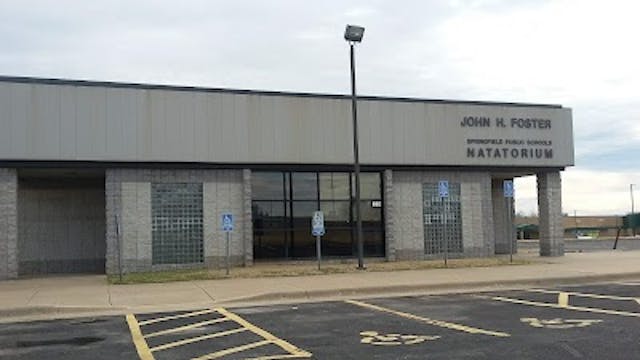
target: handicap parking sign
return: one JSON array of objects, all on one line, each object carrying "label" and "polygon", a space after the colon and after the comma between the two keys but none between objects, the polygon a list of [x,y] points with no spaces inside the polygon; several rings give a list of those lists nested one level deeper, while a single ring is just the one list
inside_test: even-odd
[{"label": "handicap parking sign", "polygon": [[514,196],[514,185],[512,180],[504,180],[503,185],[504,197],[509,198],[515,197]]},{"label": "handicap parking sign", "polygon": [[444,198],[450,197],[449,196],[449,182],[446,180],[442,180],[438,182],[438,187],[439,197]]},{"label": "handicap parking sign", "polygon": [[312,235],[315,236],[323,236],[325,233],[324,220],[324,216],[322,211],[317,211],[313,213],[312,222]]},{"label": "handicap parking sign", "polygon": [[223,213],[222,216],[222,230],[226,232],[234,231],[233,230],[234,226],[234,222],[233,215],[230,213]]}]

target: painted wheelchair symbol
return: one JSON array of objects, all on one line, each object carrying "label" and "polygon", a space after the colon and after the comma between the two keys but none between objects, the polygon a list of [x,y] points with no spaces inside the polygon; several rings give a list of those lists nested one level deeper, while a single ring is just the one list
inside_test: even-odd
[{"label": "painted wheelchair symbol", "polygon": [[602,322],[602,320],[592,319],[566,319],[557,318],[545,320],[541,319],[533,318],[520,318],[521,322],[526,323],[533,327],[555,329],[565,329],[590,326],[594,324]]},{"label": "painted wheelchair symbol", "polygon": [[440,336],[414,335],[404,335],[395,333],[385,334],[381,334],[375,331],[364,331],[359,334],[362,336],[361,343],[365,344],[385,346],[413,345],[428,341],[436,340],[440,338]]}]

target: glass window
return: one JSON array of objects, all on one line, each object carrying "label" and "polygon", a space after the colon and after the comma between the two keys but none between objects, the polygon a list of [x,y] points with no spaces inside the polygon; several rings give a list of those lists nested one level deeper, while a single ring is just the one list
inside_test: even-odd
[{"label": "glass window", "polygon": [[293,200],[316,200],[318,196],[318,192],[317,173],[311,172],[295,172],[291,174]]},{"label": "glass window", "polygon": [[[372,222],[376,223],[381,222],[382,218],[382,209],[372,206],[372,200],[362,200],[361,203],[361,209],[360,207],[362,222]],[[354,211],[355,214],[355,208]]]},{"label": "glass window", "polygon": [[[326,233],[322,241],[323,256],[355,256],[357,250],[354,246],[354,235],[355,224],[352,204],[353,182],[349,172],[253,172],[253,199],[252,203],[254,238],[254,257],[259,258],[295,258],[316,257],[315,239],[311,234],[311,219],[314,211],[320,210],[324,211]],[[384,256],[384,229],[382,221],[381,173],[361,173],[362,187],[362,213],[365,248],[367,256]]]},{"label": "glass window", "polygon": [[320,193],[320,200],[348,200],[350,196],[349,191],[350,186],[348,173],[319,173]]},{"label": "glass window", "polygon": [[285,198],[284,174],[281,172],[254,172],[251,177],[252,189],[252,198],[255,200],[280,200]]},{"label": "glass window", "polygon": [[350,216],[349,201],[320,201],[320,210],[323,211],[325,223],[325,227],[350,227]]},{"label": "glass window", "polygon": [[352,239],[352,233],[350,229],[342,230],[328,228],[321,240],[322,256],[348,256],[353,255],[355,251]]},{"label": "glass window", "polygon": [[[360,174],[360,183],[361,193],[360,195],[361,199],[381,199],[381,177],[380,173],[364,172]],[[355,197],[355,177],[356,176],[352,175],[352,193]]]},{"label": "glass window", "polygon": [[447,248],[449,253],[463,253],[461,209],[460,196],[460,183],[449,183],[449,197],[443,200],[439,196],[438,188],[436,183],[425,183],[423,186],[423,216],[424,230],[425,254],[439,254],[444,252],[446,239]]},{"label": "glass window", "polygon": [[276,258],[289,257],[287,244],[288,240],[287,239],[289,232],[281,230],[279,231],[264,231],[254,232],[254,256],[257,258]]},{"label": "glass window", "polygon": [[363,231],[363,242],[364,252],[365,256],[384,256],[385,252],[384,245],[384,237],[382,231]]},{"label": "glass window", "polygon": [[152,256],[152,264],[174,264],[197,263],[203,261],[203,207],[202,183],[155,183],[151,185]]},{"label": "glass window", "polygon": [[294,228],[309,228],[310,232],[311,223],[311,219],[314,212],[318,210],[318,205],[316,201],[293,201],[292,204],[292,216],[293,224]]},{"label": "glass window", "polygon": [[[316,256],[316,239],[312,235],[310,231],[310,227],[306,228],[291,229],[292,238],[291,236],[291,257],[296,258],[308,258]],[[310,218],[309,221],[310,224]]]},{"label": "glass window", "polygon": [[259,231],[266,229],[282,229],[288,227],[288,220],[286,216],[285,201],[254,201],[252,204],[252,214],[254,225],[254,230]]}]

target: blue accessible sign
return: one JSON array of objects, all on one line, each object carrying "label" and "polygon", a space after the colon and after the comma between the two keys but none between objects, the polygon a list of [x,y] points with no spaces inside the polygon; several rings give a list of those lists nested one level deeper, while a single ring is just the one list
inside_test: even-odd
[{"label": "blue accessible sign", "polygon": [[230,213],[223,213],[222,216],[222,230],[226,232],[230,232],[233,231],[234,226],[234,222],[233,215]]},{"label": "blue accessible sign", "polygon": [[323,212],[321,211],[315,211],[312,218],[312,235],[315,236],[322,236],[325,234],[324,219]]},{"label": "blue accessible sign", "polygon": [[442,180],[438,182],[438,187],[439,197],[442,198],[448,198],[449,196],[449,182],[446,180]]},{"label": "blue accessible sign", "polygon": [[505,199],[506,198],[513,198],[514,196],[514,185],[512,180],[504,180],[503,185],[503,190]]}]

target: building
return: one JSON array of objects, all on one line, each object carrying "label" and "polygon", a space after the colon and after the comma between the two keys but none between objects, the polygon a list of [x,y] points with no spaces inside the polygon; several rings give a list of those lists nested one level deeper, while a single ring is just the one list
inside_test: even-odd
[{"label": "building", "polygon": [[[595,238],[615,237],[618,235],[623,236],[627,235],[622,216],[588,216],[564,215],[562,221],[565,238],[576,238],[581,236]],[[518,239],[538,239],[538,217],[534,216],[525,216],[521,217],[517,216],[515,221],[518,231]]]},{"label": "building", "polygon": [[[329,257],[353,257],[352,137],[350,97],[343,96],[13,77],[0,77],[0,279],[29,274],[76,272],[116,273],[192,267],[217,267],[224,264],[225,250],[220,215],[229,211],[236,219],[230,247],[232,264],[247,266],[260,259],[293,259],[314,256],[314,239],[310,233],[310,216],[318,208],[324,211],[327,231],[323,239],[323,254]],[[370,97],[359,97],[359,113],[365,255],[397,260],[439,257],[444,250],[445,235],[451,256],[490,256],[507,252],[515,236],[507,224],[507,203],[502,194],[503,180],[537,174],[542,256],[563,255],[560,171],[574,163],[571,110],[557,105]],[[442,202],[436,185],[441,179],[449,181],[449,197]]]}]

